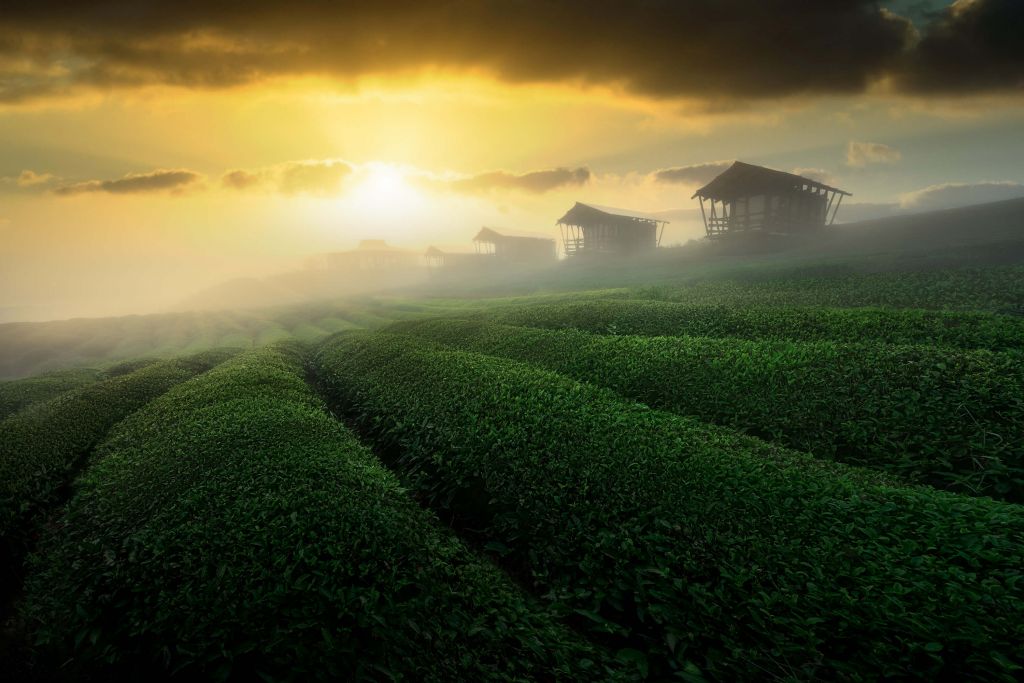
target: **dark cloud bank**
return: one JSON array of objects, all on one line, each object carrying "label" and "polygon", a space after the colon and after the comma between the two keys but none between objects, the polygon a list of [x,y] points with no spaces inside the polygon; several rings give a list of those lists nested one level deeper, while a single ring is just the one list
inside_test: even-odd
[{"label": "dark cloud bank", "polygon": [[904,92],[962,92],[1024,90],[1024,3],[1020,0],[958,0],[920,29],[869,0],[453,0],[442,2],[383,0],[374,3],[268,2],[136,1],[8,0],[0,16],[0,100],[15,101],[71,91],[84,86],[136,86],[155,83],[218,88],[286,74],[324,74],[344,77],[415,70],[425,65],[487,70],[510,82],[576,81],[621,85],[636,93],[657,97],[700,96],[710,99],[744,99],[816,93],[857,93],[884,76]]}]

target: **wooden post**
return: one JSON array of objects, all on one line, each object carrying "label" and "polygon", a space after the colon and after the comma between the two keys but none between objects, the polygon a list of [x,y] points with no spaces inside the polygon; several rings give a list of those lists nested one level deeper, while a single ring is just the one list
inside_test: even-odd
[{"label": "wooden post", "polygon": [[829,226],[833,225],[838,211],[844,196],[846,196],[840,193],[839,199],[834,208],[831,219],[829,222]]},{"label": "wooden post", "polygon": [[699,196],[700,207],[703,221],[705,225],[706,235],[710,236],[710,231],[704,205],[704,196]]}]

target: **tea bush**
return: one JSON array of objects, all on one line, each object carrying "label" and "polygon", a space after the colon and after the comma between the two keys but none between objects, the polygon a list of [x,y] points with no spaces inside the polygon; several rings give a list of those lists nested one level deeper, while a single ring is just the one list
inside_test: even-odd
[{"label": "tea bush", "polygon": [[293,346],[251,351],[173,390],[121,424],[101,449],[102,458],[83,476],[60,529],[45,541],[29,580],[24,614],[47,661],[59,662],[74,675],[158,677],[247,680],[374,680],[453,681],[616,680],[617,665],[523,596],[492,564],[478,559],[413,501],[367,449],[325,411],[306,383],[299,353]]},{"label": "tea bush", "polygon": [[22,379],[0,382],[0,420],[14,413],[29,405],[51,399],[65,392],[80,388],[93,383],[101,377],[101,371],[90,368],[83,368],[49,372],[41,375]]},{"label": "tea bush", "polygon": [[685,286],[667,285],[635,288],[635,298],[659,299],[699,305],[864,307],[920,308],[1021,314],[1024,310],[1024,265],[946,268],[888,272],[845,272],[843,264],[823,264],[804,268],[781,268],[777,274],[762,265],[751,266],[746,272],[738,271],[727,277],[710,277],[692,282]]},{"label": "tea bush", "polygon": [[0,422],[0,588],[0,594],[5,598],[20,586],[22,558],[33,543],[42,515],[56,504],[91,450],[101,441],[112,426],[173,386],[212,367],[229,356],[229,352],[209,351],[191,357],[149,365],[128,374],[121,375],[61,394],[51,400],[31,405]]},{"label": "tea bush", "polygon": [[885,475],[825,461],[620,399],[610,392],[505,359],[444,349],[423,340],[392,334],[342,333],[323,342],[315,364],[324,391],[375,441],[407,483],[427,503],[452,515],[523,575],[545,599],[577,614],[578,625],[643,662],[654,681],[687,672],[691,663],[716,680],[817,679],[1016,680],[1024,660],[1024,507],[917,487],[896,487]]},{"label": "tea bush", "polygon": [[684,304],[660,301],[610,299],[563,304],[523,307],[487,313],[485,317],[498,323],[552,329],[573,328],[601,334],[660,336],[732,337],[752,340],[783,339],[798,341],[881,342],[885,343],[932,345],[967,349],[1024,350],[1024,317],[981,313],[948,312],[917,309],[847,309],[804,307],[748,307]]},{"label": "tea bush", "polygon": [[1017,502],[1024,501],[1024,364],[1016,354],[877,344],[805,343],[688,337],[649,337],[596,335],[574,330],[547,330],[513,327],[475,321],[436,320],[399,323],[389,328],[469,350],[518,359],[609,388],[650,405],[744,431],[822,457],[884,470],[906,480],[973,494],[982,494]]}]

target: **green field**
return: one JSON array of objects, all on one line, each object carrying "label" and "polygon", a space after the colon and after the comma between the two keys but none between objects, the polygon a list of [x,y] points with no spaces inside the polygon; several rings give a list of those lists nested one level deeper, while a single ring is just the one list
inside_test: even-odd
[{"label": "green field", "polygon": [[275,309],[0,325],[0,523],[4,568],[0,665],[16,680],[307,680],[502,681],[1021,680],[1024,661],[1024,265],[943,257],[910,264],[767,259],[669,272],[665,261],[590,285],[594,269],[567,270],[564,279],[485,296],[436,289]]}]

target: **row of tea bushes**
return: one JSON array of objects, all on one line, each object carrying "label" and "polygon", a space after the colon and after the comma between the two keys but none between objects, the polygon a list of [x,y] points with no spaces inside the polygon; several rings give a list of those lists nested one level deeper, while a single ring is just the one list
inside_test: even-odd
[{"label": "row of tea bushes", "polygon": [[61,490],[68,485],[82,461],[115,424],[172,387],[213,367],[235,353],[230,351],[208,351],[191,357],[155,363],[60,395],[48,401],[34,404],[0,422],[0,554],[3,558],[4,579],[10,581],[7,570],[15,573],[19,559],[29,545],[33,527],[39,516],[59,499]]},{"label": "row of tea bushes", "polygon": [[23,379],[0,382],[0,420],[30,405],[51,399],[65,392],[81,388],[94,382],[102,377],[101,371],[91,368],[82,368],[51,372]]},{"label": "row of tea bushes", "polygon": [[138,358],[107,365],[101,368],[75,368],[53,371],[27,378],[0,382],[0,420],[5,418],[31,405],[53,399],[63,393],[82,388],[101,380],[128,374],[157,361],[152,358]]},{"label": "row of tea bushes", "polygon": [[173,390],[119,425],[101,448],[98,461],[82,478],[59,531],[44,540],[28,581],[23,617],[33,628],[41,662],[58,662],[70,676],[161,678],[171,673],[181,679],[483,681],[616,680],[607,658],[518,591],[491,563],[478,559],[405,493],[395,478],[328,413],[306,384],[300,355],[294,346],[251,351]]},{"label": "row of tea bushes", "polygon": [[395,334],[342,333],[325,341],[318,352],[314,371],[332,403],[350,417],[424,501],[450,515],[516,567],[544,598],[576,613],[580,626],[644,658],[652,679],[663,680],[693,664],[715,680],[820,679],[1014,680],[1024,661],[1024,507],[917,487],[894,487],[886,475],[825,461],[621,399],[611,392],[509,360],[447,349],[423,340]]},{"label": "row of tea bushes", "polygon": [[1024,349],[1024,317],[983,313],[948,312],[918,309],[846,309],[807,307],[747,307],[683,304],[661,301],[610,299],[561,304],[525,307],[489,312],[486,319],[506,324],[552,329],[571,328],[602,334],[657,336],[731,337],[756,340],[781,339],[800,341],[880,342],[894,344],[916,344],[999,351]]},{"label": "row of tea bushes", "polygon": [[410,333],[459,348],[517,359],[613,389],[623,395],[657,407],[743,431],[817,456],[884,470],[913,483],[923,483],[960,492],[986,495],[1017,502],[1024,501],[1024,364],[1016,354],[877,344],[806,343],[687,337],[651,337],[596,335],[574,330],[548,330],[507,326],[477,321],[437,320],[392,325],[390,331]]},{"label": "row of tea bushes", "polygon": [[840,264],[824,264],[804,268],[783,267],[774,272],[769,268],[754,266],[731,273],[728,278],[711,277],[681,286],[672,285],[636,288],[633,295],[637,298],[669,300],[687,304],[745,306],[804,306],[917,308],[1024,314],[1024,265],[991,267],[949,268],[874,273],[852,271]]}]

